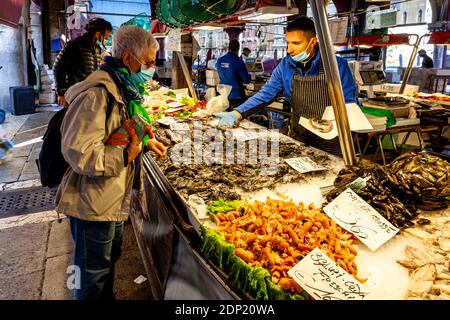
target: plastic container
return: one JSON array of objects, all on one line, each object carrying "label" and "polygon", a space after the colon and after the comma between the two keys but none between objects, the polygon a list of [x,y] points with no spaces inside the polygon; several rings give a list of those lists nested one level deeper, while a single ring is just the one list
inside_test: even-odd
[{"label": "plastic container", "polygon": [[11,112],[11,114],[16,115],[30,114],[35,112],[35,97],[34,88],[31,86],[22,86],[18,87],[10,87]]}]

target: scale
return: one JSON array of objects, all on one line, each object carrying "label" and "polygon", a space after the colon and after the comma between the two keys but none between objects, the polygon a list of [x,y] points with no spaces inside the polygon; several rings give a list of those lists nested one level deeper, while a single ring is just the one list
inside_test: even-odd
[{"label": "scale", "polygon": [[367,90],[367,99],[369,100],[362,102],[365,106],[392,110],[396,117],[401,117],[408,116],[408,108],[410,103],[406,98],[395,96],[386,96],[386,92],[381,92],[381,95],[374,93],[374,86],[380,87],[380,85],[387,83],[387,79],[383,70],[383,66],[382,61],[354,61],[348,63],[353,72],[355,80],[359,87]]},{"label": "scale", "polygon": [[354,75],[355,80],[360,89],[363,85],[367,91],[367,95],[368,99],[376,98],[375,97],[373,86],[387,83],[387,79],[383,70],[383,66],[382,61],[350,61],[349,65]]},{"label": "scale", "polygon": [[264,72],[263,63],[262,64],[262,59],[258,58],[249,58],[245,60],[246,66],[249,73],[260,73]]},{"label": "scale", "polygon": [[263,74],[264,70],[263,64],[261,58],[247,58],[245,61],[246,66],[249,73],[251,77],[251,83],[247,84],[245,89],[249,91],[248,93],[246,92],[247,96],[249,96],[253,95],[253,94],[249,92],[254,92],[258,91],[263,87],[266,82],[261,76]]}]

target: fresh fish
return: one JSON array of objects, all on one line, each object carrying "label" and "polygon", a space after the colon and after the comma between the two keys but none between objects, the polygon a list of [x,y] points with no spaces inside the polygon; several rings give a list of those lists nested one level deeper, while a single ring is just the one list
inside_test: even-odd
[{"label": "fresh fish", "polygon": [[438,240],[439,246],[442,250],[446,252],[450,252],[450,239],[445,237],[439,237]]},{"label": "fresh fish", "polygon": [[333,128],[333,122],[329,120],[324,120],[320,119],[310,118],[309,121],[309,125],[310,123],[311,127],[320,132],[325,133],[330,132]]}]

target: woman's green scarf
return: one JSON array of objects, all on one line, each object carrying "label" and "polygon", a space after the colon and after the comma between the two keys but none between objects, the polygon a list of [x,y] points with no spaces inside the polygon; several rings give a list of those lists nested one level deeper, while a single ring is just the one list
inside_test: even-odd
[{"label": "woman's green scarf", "polygon": [[[128,116],[131,117],[137,113],[143,117],[151,125],[152,121],[143,105],[144,100],[143,96],[146,91],[144,84],[131,75],[127,67],[123,65],[123,63],[120,59],[112,57],[105,57],[105,64],[101,65],[101,69],[109,73],[118,87],[122,95],[122,97],[127,106]],[[149,138],[146,134],[143,140],[144,147],[149,142]]]}]

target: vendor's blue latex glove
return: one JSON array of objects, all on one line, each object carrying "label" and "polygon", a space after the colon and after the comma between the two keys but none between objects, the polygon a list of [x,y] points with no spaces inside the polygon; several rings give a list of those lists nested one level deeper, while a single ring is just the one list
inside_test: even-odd
[{"label": "vendor's blue latex glove", "polygon": [[218,125],[220,126],[224,126],[233,127],[238,121],[238,119],[236,115],[232,112],[220,112],[222,113],[214,114],[215,117],[219,118],[219,122]]}]

